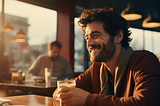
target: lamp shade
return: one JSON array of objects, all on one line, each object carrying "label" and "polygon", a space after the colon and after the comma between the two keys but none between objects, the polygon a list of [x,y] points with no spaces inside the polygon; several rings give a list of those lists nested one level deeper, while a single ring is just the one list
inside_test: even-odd
[{"label": "lamp shade", "polygon": [[16,42],[23,42],[27,41],[23,38],[16,38],[16,40],[15,38]]},{"label": "lamp shade", "polygon": [[142,27],[147,28],[153,28],[160,27],[160,21],[159,21],[150,14],[147,18],[145,18],[142,24]]},{"label": "lamp shade", "polygon": [[17,32],[16,37],[26,37],[26,35],[23,31],[22,29],[21,29]]},{"label": "lamp shade", "polygon": [[13,32],[14,30],[14,29],[11,25],[10,27],[10,23],[8,22],[5,27],[0,31],[5,32]]},{"label": "lamp shade", "polygon": [[11,43],[19,43],[26,42],[26,39],[23,37],[16,37],[9,42]]},{"label": "lamp shade", "polygon": [[128,4],[127,8],[126,8],[121,12],[121,16],[127,20],[128,21],[132,21],[137,20],[142,18],[142,15],[134,9],[133,5],[129,4]]}]

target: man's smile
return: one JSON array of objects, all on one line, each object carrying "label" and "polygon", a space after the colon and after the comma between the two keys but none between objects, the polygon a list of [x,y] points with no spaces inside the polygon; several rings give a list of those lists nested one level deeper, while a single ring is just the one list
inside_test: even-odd
[{"label": "man's smile", "polygon": [[89,47],[89,53],[91,53],[95,52],[101,48],[101,46],[99,45],[91,45],[93,46]]}]

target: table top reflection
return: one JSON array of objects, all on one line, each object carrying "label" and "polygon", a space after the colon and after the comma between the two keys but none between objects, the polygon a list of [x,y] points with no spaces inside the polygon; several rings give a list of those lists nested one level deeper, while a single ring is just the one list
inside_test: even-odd
[{"label": "table top reflection", "polygon": [[3,98],[11,100],[10,103],[12,105],[18,105],[33,106],[60,106],[58,101],[56,101],[51,97],[42,96],[36,95],[23,95],[21,96],[17,96],[5,97]]},{"label": "table top reflection", "polygon": [[4,83],[0,83],[1,86],[13,86],[26,87],[30,87],[34,88],[32,87],[37,88],[52,88],[57,87],[56,83],[54,83],[49,86],[48,86],[44,83],[28,82],[24,82],[21,84],[14,84],[10,82],[2,82]]},{"label": "table top reflection", "polygon": [[46,86],[45,83],[37,83],[31,82],[33,83],[26,83],[26,82],[22,84],[18,84],[6,83],[0,83],[0,87],[1,89],[10,90],[20,90],[27,93],[28,92],[33,92],[33,93],[45,95],[52,96],[52,94],[57,87],[56,84],[53,84],[49,86]]}]

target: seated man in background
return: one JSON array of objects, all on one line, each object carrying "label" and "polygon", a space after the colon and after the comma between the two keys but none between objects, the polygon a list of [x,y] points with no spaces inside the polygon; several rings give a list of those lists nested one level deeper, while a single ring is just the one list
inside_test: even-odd
[{"label": "seated man in background", "polygon": [[52,73],[52,77],[57,77],[58,80],[61,80],[73,78],[73,73],[71,69],[71,67],[69,63],[66,58],[65,58],[61,55],[60,54],[61,46],[60,42],[56,41],[49,43],[48,46],[48,54],[45,54],[39,55],[31,65],[28,70],[26,77],[27,77],[31,74],[33,76],[44,76],[42,77],[46,76],[44,74],[44,69],[47,68],[52,70],[51,75]]},{"label": "seated man in background", "polygon": [[160,106],[160,100],[159,102],[160,94],[160,64],[156,56],[152,53],[148,51],[144,50],[137,51],[133,51],[129,44],[132,39],[130,38],[131,32],[129,31],[129,27],[126,20],[116,12],[114,12],[112,8],[108,8],[104,8],[92,9],[85,9],[80,16],[79,25],[81,25],[82,29],[85,34],[84,37],[87,43],[87,48],[90,55],[90,59],[92,62],[92,64],[86,71],[75,78],[76,82],[76,87],[63,87],[54,91],[54,93],[52,97],[61,101],[59,102],[65,106]]}]

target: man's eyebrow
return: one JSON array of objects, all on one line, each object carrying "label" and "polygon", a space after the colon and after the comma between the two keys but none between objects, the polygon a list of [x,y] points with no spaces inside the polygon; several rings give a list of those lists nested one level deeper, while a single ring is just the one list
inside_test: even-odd
[{"label": "man's eyebrow", "polygon": [[[90,35],[94,34],[94,33],[98,33],[103,34],[99,31],[93,31],[93,32],[92,31]],[[84,37],[88,36],[88,34],[85,34]]]},{"label": "man's eyebrow", "polygon": [[101,33],[100,31],[94,31],[92,32],[91,33],[91,34],[98,33],[102,34]]}]

